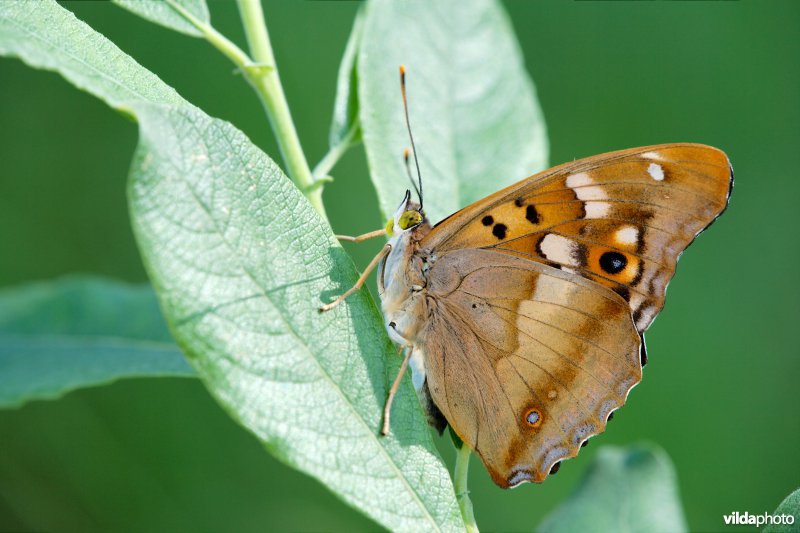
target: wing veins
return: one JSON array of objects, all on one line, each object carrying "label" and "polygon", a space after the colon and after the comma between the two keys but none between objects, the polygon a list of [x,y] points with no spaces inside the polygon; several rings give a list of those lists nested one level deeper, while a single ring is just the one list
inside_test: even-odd
[{"label": "wing veins", "polygon": [[[613,290],[598,283],[587,276],[590,275],[595,276],[599,278],[613,283],[619,286],[628,288],[630,290],[644,297],[645,301],[650,300],[651,296],[646,293],[640,291],[635,286],[626,284],[599,274],[595,272],[586,270],[584,267],[574,267],[570,265],[563,265],[569,268],[573,268],[578,271],[588,274],[580,277],[582,279],[591,283],[599,287],[602,287],[613,293]],[[528,253],[516,250],[507,250],[507,252],[501,252],[504,253],[509,253],[513,255],[527,259],[528,257],[532,258],[530,260],[540,264],[547,265],[541,261],[533,258],[535,257]],[[594,291],[598,294],[603,294],[599,291]],[[604,295],[607,299],[611,300],[612,299]],[[572,280],[564,280],[568,282]],[[661,296],[659,299],[663,299]],[[504,249],[498,248],[499,250]]]},{"label": "wing veins", "polygon": [[[524,198],[534,198],[544,195],[553,193],[593,187],[600,187],[608,185],[631,185],[657,189],[665,189],[682,193],[696,197],[707,203],[711,204],[715,203],[714,199],[701,194],[697,191],[680,187],[668,182],[659,182],[654,180],[646,181],[631,181],[609,180],[607,181],[594,181],[588,184],[549,190],[541,190],[527,196],[523,195]],[[688,171],[689,169],[682,167],[682,169]]]},{"label": "wing veins", "polygon": [[[588,375],[613,395],[615,395],[614,391],[607,385],[603,383],[592,374],[582,367],[560,352],[551,347],[519,328],[515,329],[542,346],[563,359],[569,364]],[[584,412],[589,416],[589,413],[586,408],[574,394],[569,389],[566,385],[559,380],[547,370],[538,364],[524,357],[517,353],[504,352],[513,357],[517,357],[537,367],[552,378],[556,382],[560,384],[567,392],[581,407]],[[508,323],[508,321],[495,313],[498,318]]]},{"label": "wing veins", "polygon": [[[583,337],[557,327],[551,324],[518,312],[503,306],[493,304],[487,299],[482,296],[475,294],[463,289],[460,290],[465,293],[480,299],[487,303],[491,307],[497,307],[508,311],[514,314],[553,328],[577,339],[582,340],[615,358],[625,362],[628,367],[635,368],[626,359],[618,354],[613,353]],[[594,316],[576,309],[552,302],[541,300],[530,299],[533,301],[544,304],[571,310],[590,318],[598,323],[603,324],[601,320]],[[514,298],[492,298],[491,301],[520,301],[520,299]],[[502,351],[502,348],[496,347],[497,349]],[[502,319],[496,312],[495,315]]]},{"label": "wing veins", "polygon": [[[483,247],[486,248],[496,247],[508,242],[514,241],[531,235],[548,232],[553,228],[566,224],[595,220],[604,221],[614,221],[638,225],[645,228],[655,230],[676,237],[681,237],[681,235],[661,227],[650,224],[642,223],[641,221],[627,218],[615,217],[604,217],[600,219],[593,219],[577,218],[567,219],[558,222],[547,227],[538,228],[534,230],[511,239],[507,239],[501,242]],[[573,203],[577,203],[577,201],[570,201]]]},{"label": "wing veins", "polygon": [[[578,203],[583,204],[591,202],[625,204],[634,204],[647,206],[665,210],[703,222],[703,219],[691,213],[683,211],[659,204],[637,200],[629,200],[617,198],[597,198],[599,199],[579,200],[580,199],[565,201],[541,202],[534,204],[538,206],[547,205],[561,205]],[[607,220],[607,217],[595,219],[576,219],[579,220]],[[704,225],[708,225],[706,222]]]},{"label": "wing veins", "polygon": [[[581,340],[594,347],[606,353],[615,359],[625,362],[627,366],[633,368],[632,364],[619,354],[613,353],[589,340],[572,332],[562,329],[548,322],[543,321],[502,306],[495,306],[489,302],[490,306],[504,309],[516,315],[552,328],[574,338]],[[567,309],[572,309],[565,306],[558,306]],[[548,302],[540,302],[543,303],[550,303]],[[539,302],[541,301],[535,300],[535,301]]]},{"label": "wing veins", "polygon": [[[544,404],[539,396],[522,374],[514,363],[509,357],[509,364],[514,370],[533,396],[534,396],[539,404],[544,408]],[[560,423],[554,420],[555,424],[558,428],[563,437],[562,443],[568,447],[570,446],[569,437],[562,427]],[[586,413],[585,409],[581,405],[581,409]],[[530,364],[530,361],[523,359]],[[548,372],[541,369],[546,373]],[[562,383],[562,387],[564,387]]]},{"label": "wing veins", "polygon": [[[675,145],[664,145],[660,147],[644,147],[639,151],[633,153],[626,151],[619,152],[612,155],[607,154],[601,159],[591,159],[573,167],[551,169],[543,173],[537,180],[526,183],[532,176],[517,183],[520,187],[510,186],[507,194],[483,205],[481,209],[477,210],[475,215],[468,218],[462,223],[461,227],[471,223],[488,210],[507,202],[509,197],[524,196],[531,191],[544,186],[557,179],[561,179],[572,173],[577,173],[602,167],[616,166],[625,160],[634,161],[653,162],[650,158],[641,157],[646,153],[666,154],[677,149],[682,149],[688,146],[679,143]],[[728,169],[730,165],[723,165],[710,162],[700,159],[684,159],[680,160],[663,157],[663,161],[675,164],[688,163],[711,166],[717,168]],[[457,234],[454,232],[443,237],[437,246],[443,247]],[[681,167],[685,170],[703,176],[709,175],[690,168]],[[705,149],[702,145],[692,148]]]},{"label": "wing veins", "polygon": [[634,252],[631,252],[615,246],[611,246],[607,244],[583,237],[575,238],[569,234],[556,231],[548,231],[551,233],[562,236],[568,239],[590,244],[601,247],[619,251],[636,257],[643,261],[646,261],[657,265],[665,270],[672,270],[674,269],[658,261]]},{"label": "wing veins", "polygon": [[[486,343],[493,348],[501,352],[504,352],[504,350],[490,343],[475,333],[462,315],[461,311],[457,305],[450,305],[446,303],[445,305],[450,308],[450,312],[451,316],[455,316],[464,326],[467,330],[471,332],[481,345]],[[504,396],[512,413],[516,414],[516,409],[507,394],[504,387],[500,386]],[[489,366],[491,367],[497,383],[501,383],[500,377],[498,376],[495,368],[490,362]],[[474,385],[478,385],[475,381],[474,373],[469,372]],[[480,394],[481,398],[481,402],[485,407],[485,402]],[[517,426],[517,431],[520,436],[522,436],[522,434]],[[487,351],[484,346],[484,354]]]},{"label": "wing veins", "polygon": [[[578,278],[586,284],[580,283],[574,279],[566,277],[555,276],[547,273],[542,273],[532,269],[528,269],[512,265],[502,265],[503,268],[522,271],[528,273],[534,272],[538,275],[543,275],[561,280],[591,291],[603,298],[610,301],[615,304],[620,303],[615,300],[616,293],[610,289],[601,285],[586,277]],[[524,257],[516,256],[530,261],[538,266],[543,266],[555,269],[540,261]],[[496,265],[482,266],[470,272],[468,275],[481,270],[489,268],[496,268]],[[465,290],[460,288],[466,276],[463,276],[458,285],[452,292],[459,290]],[[506,252],[496,252],[500,254]],[[513,252],[517,253],[515,249]],[[524,252],[517,252],[523,254]]]}]

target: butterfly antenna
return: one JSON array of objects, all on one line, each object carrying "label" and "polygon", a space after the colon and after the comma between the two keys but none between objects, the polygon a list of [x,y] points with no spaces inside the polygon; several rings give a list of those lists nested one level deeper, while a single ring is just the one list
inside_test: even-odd
[{"label": "butterfly antenna", "polygon": [[421,193],[412,175],[411,171],[409,157],[410,159],[410,149],[405,147],[403,154],[404,162],[407,175],[411,183],[413,188],[417,194],[421,200]]},{"label": "butterfly antenna", "polygon": [[[402,64],[400,67],[400,74],[401,88],[406,124],[408,131],[418,177],[419,187],[414,187],[420,199],[420,210],[423,204],[421,173],[414,141],[411,129],[407,102],[405,78],[405,68]],[[408,158],[406,154],[406,162]]]}]

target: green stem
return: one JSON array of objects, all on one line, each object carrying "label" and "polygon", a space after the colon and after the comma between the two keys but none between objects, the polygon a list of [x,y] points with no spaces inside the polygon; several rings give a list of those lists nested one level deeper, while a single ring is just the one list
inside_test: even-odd
[{"label": "green stem", "polygon": [[252,61],[247,54],[236,45],[214,29],[213,27],[197,18],[179,4],[174,0],[166,0],[166,3],[175,11],[198,29],[200,30],[206,40],[221,52],[242,70],[252,63]]},{"label": "green stem", "polygon": [[312,204],[323,217],[327,218],[322,201],[322,186],[315,186],[314,179],[302,148],[299,139],[282,86],[269,39],[260,0],[237,0],[240,13],[251,52],[255,61],[259,64],[270,68],[247,69],[247,77],[258,93],[261,99],[276,137],[290,177],[304,193]]},{"label": "green stem", "polygon": [[353,145],[353,141],[360,126],[357,122],[350,129],[344,138],[339,141],[335,146],[331,147],[322,159],[318,163],[315,167],[312,173],[315,180],[325,179],[331,170],[336,164],[345,152]]},{"label": "green stem", "polygon": [[319,213],[327,220],[322,200],[322,185],[315,182],[301,146],[288,106],[275,63],[259,0],[238,0],[239,8],[247,37],[255,62],[235,44],[208,24],[196,18],[174,0],[166,0],[170,7],[201,31],[205,39],[233,62],[243,73],[245,77],[256,91],[265,109],[272,128],[278,142],[288,175]]},{"label": "green stem", "polygon": [[468,533],[478,533],[479,531],[474,516],[472,504],[469,495],[469,491],[467,487],[468,481],[468,472],[471,449],[467,445],[462,443],[461,447],[457,449],[457,453],[454,474],[454,486],[457,498],[466,529]]}]

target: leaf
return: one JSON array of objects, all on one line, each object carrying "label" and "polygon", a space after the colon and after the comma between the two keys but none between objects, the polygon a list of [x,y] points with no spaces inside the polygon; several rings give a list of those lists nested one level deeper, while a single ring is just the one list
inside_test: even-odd
[{"label": "leaf", "polygon": [[638,445],[624,448],[606,446],[600,449],[575,492],[563,503],[546,517],[538,529],[542,532],[607,531],[621,531],[674,532],[687,530],[678,492],[676,473],[668,457],[662,449],[652,446]]},{"label": "leaf", "polygon": [[[796,532],[800,526],[800,488],[787,496],[781,503],[772,515],[774,517],[781,514],[781,524],[767,524],[762,531],[765,533],[787,533]],[[791,523],[787,522],[791,519]],[[788,518],[790,516],[793,518]]]},{"label": "leaf", "polygon": [[135,233],[175,337],[201,373],[212,392],[236,419],[257,434],[275,455],[296,468],[313,474],[339,495],[390,530],[458,529],[460,520],[448,475],[436,453],[413,390],[407,380],[393,418],[393,437],[379,437],[381,413],[389,379],[382,356],[393,353],[374,305],[365,290],[331,313],[319,314],[320,297],[328,298],[354,283],[358,274],[324,222],[280,170],[236,128],[193,110],[144,105],[135,107],[140,121],[140,143],[133,162],[129,194]]},{"label": "leaf", "polygon": [[0,291],[0,408],[17,407],[32,400],[57,398],[75,389],[109,383],[123,378],[167,376],[194,377],[194,372],[172,340],[160,313],[155,295],[148,285],[132,285],[90,277],[73,277],[50,282],[35,283]]},{"label": "leaf", "polygon": [[175,91],[100,34],[78,19],[72,13],[50,0],[7,1],[0,3],[0,55],[18,57],[31,67],[57,71],[75,86],[101,99],[115,109],[125,110],[128,102],[143,101],[188,105]]},{"label": "leaf", "polygon": [[[349,145],[360,140],[360,128],[358,122],[358,70],[356,64],[357,54],[362,31],[364,15],[362,8],[358,10],[340,65],[337,80],[337,89],[333,116],[329,136],[329,146],[333,148],[348,141],[348,136],[352,135]],[[356,132],[350,132],[355,128]]]},{"label": "leaf", "polygon": [[257,435],[272,453],[291,465],[319,479],[337,495],[390,530],[463,530],[450,478],[435,449],[422,412],[409,380],[404,380],[393,410],[393,437],[378,436],[382,406],[399,360],[391,349],[378,310],[365,290],[351,297],[346,304],[323,316],[316,311],[321,301],[352,285],[358,274],[327,226],[275,164],[232,125],[204,115],[95,31],[52,2],[37,2],[34,10],[32,4],[4,4],[0,17],[0,53],[19,56],[31,65],[58,71],[72,83],[137,118],[141,136],[131,171],[129,195],[135,233],[168,324],[209,389],[235,419]]},{"label": "leaf", "polygon": [[372,179],[376,187],[382,211],[389,219],[409,185],[403,165],[402,152],[409,142],[404,123],[398,69],[400,64],[406,65],[409,112],[422,173],[426,212],[434,223],[470,203],[545,168],[548,149],[544,122],[531,80],[524,70],[521,52],[506,14],[496,0],[445,0],[437,2],[376,0],[368,3],[358,58],[358,93],[363,137]]},{"label": "leaf", "polygon": [[210,24],[210,17],[208,7],[205,0],[112,0],[112,2],[152,22],[185,34],[196,37],[201,37],[202,33],[182,16],[172,5],[176,5],[185,10],[200,21]]}]

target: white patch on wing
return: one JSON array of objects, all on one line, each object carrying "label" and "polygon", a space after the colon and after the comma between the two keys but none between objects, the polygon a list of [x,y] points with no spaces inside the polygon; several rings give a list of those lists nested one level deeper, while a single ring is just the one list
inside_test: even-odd
[{"label": "white patch on wing", "polygon": [[605,192],[602,187],[598,186],[591,186],[587,187],[583,187],[574,189],[576,195],[579,200],[587,201],[592,200],[603,200],[608,198]]},{"label": "white patch on wing", "polygon": [[575,192],[577,199],[584,201],[595,200],[600,200],[607,199],[607,195],[601,186],[592,185],[594,182],[590,176],[586,173],[579,173],[568,176],[565,184]]},{"label": "white patch on wing", "polygon": [[641,154],[641,157],[654,160],[663,161],[664,159],[662,156],[654,152],[648,152]]},{"label": "white patch on wing", "polygon": [[578,250],[577,243],[563,236],[550,233],[543,238],[540,244],[541,251],[548,260],[567,265],[574,266],[578,266],[576,254]]},{"label": "white patch on wing", "polygon": [[589,201],[584,204],[586,214],[584,218],[589,219],[594,219],[603,218],[607,216],[612,205],[606,202]]},{"label": "white patch on wing", "polygon": [[637,321],[636,320],[636,325],[639,330],[645,330],[652,322],[655,317],[657,309],[653,306],[648,306],[640,310],[640,315]]},{"label": "white patch on wing", "polygon": [[631,311],[636,311],[642,304],[645,301],[645,297],[641,294],[637,292],[631,294],[631,298],[630,299],[629,304]]},{"label": "white patch on wing", "polygon": [[663,168],[659,165],[655,163],[651,163],[647,170],[650,175],[654,180],[658,181],[662,181],[664,178],[664,173]]},{"label": "white patch on wing", "polygon": [[571,188],[580,187],[588,185],[592,185],[593,181],[589,175],[585,173],[579,173],[568,176],[566,180],[566,185]]},{"label": "white patch on wing", "polygon": [[520,469],[515,471],[507,480],[509,487],[512,488],[524,482],[530,482],[533,478],[532,474],[522,469]]},{"label": "white patch on wing", "polygon": [[625,226],[617,231],[615,234],[615,239],[618,243],[625,244],[635,244],[638,242],[639,232],[638,228],[634,226]]}]

